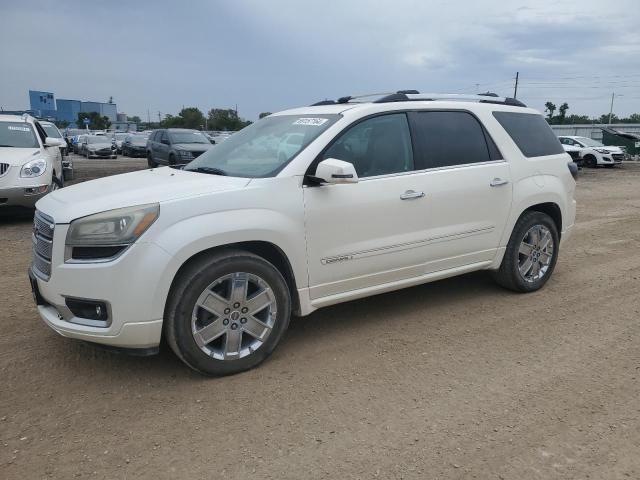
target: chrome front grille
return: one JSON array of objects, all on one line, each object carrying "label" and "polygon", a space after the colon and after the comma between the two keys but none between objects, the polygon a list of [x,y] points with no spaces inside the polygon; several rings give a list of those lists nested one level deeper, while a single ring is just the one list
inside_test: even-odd
[{"label": "chrome front grille", "polygon": [[33,247],[33,261],[32,268],[35,274],[45,281],[49,279],[51,275],[51,264],[55,223],[52,218],[36,210],[34,217],[34,224],[32,237]]},{"label": "chrome front grille", "polygon": [[4,163],[0,163],[0,177],[5,175],[9,170],[10,166],[10,164]]}]

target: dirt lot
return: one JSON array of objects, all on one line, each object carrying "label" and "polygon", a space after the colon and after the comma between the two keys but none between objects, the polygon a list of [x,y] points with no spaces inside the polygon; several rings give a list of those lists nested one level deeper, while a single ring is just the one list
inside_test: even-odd
[{"label": "dirt lot", "polygon": [[[277,479],[338,478],[494,478],[499,479],[640,478],[640,164],[627,164],[621,169],[583,171],[578,185],[578,224],[572,241],[563,248],[554,277],[541,292],[520,296],[500,289],[482,272],[329,308],[292,322],[290,333],[271,359],[254,371],[223,379],[207,379],[190,372],[165,348],[158,357],[140,358],[113,355],[56,335],[40,322],[31,299],[26,273],[30,261],[29,220],[5,220],[0,226],[0,319],[3,327],[0,343],[0,479],[61,478],[273,478]],[[106,173],[112,161],[78,161],[80,179]],[[118,160],[118,169],[145,165],[143,160]]]}]

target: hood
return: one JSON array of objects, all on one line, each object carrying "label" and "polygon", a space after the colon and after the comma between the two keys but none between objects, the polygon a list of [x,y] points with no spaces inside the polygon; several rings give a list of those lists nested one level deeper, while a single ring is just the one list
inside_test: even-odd
[{"label": "hood", "polygon": [[113,144],[112,143],[111,141],[107,142],[104,142],[88,144],[87,147],[89,149],[96,149],[111,148]]},{"label": "hood", "polygon": [[21,166],[30,161],[36,159],[41,152],[41,149],[37,148],[26,148],[4,147],[0,147],[0,163],[7,163],[13,166]]},{"label": "hood", "polygon": [[204,151],[209,149],[213,147],[215,145],[211,144],[207,144],[201,143],[202,144],[186,143],[182,143],[178,144],[174,144],[175,148],[180,150],[195,151]]},{"label": "hood", "polygon": [[583,150],[583,147],[577,147],[577,146],[561,144],[566,152],[576,151],[580,151]]},{"label": "hood", "polygon": [[620,147],[616,146],[605,146],[601,147],[594,147],[592,148],[603,149],[609,152],[610,153],[623,153],[623,152]]},{"label": "hood", "polygon": [[146,170],[111,176],[66,187],[47,195],[37,202],[36,208],[53,217],[56,223],[68,223],[77,218],[113,209],[152,203],[158,203],[210,193],[243,188],[249,183],[250,179],[212,175],[185,171],[165,167],[150,170]]}]

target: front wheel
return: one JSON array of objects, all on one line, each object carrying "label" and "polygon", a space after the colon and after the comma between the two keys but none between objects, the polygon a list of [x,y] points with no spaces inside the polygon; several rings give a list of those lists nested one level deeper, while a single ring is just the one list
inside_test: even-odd
[{"label": "front wheel", "polygon": [[149,168],[156,168],[158,165],[153,159],[152,155],[149,151],[147,154],[147,159]]},{"label": "front wheel", "polygon": [[248,252],[227,250],[188,266],[176,279],[170,293],[165,314],[165,335],[173,351],[191,368],[203,374],[216,376],[233,374],[255,367],[268,357],[280,341],[289,324],[291,312],[291,296],[284,277],[273,265],[262,258]]},{"label": "front wheel", "polygon": [[495,274],[496,282],[504,287],[514,291],[526,293],[538,290],[548,281],[554,269],[557,260],[559,247],[559,233],[554,221],[546,213],[530,211],[522,215],[515,225],[499,270]]},{"label": "front wheel", "polygon": [[585,155],[583,162],[586,167],[591,168],[596,168],[597,166],[597,160],[595,156],[591,155],[587,155],[586,157]]}]

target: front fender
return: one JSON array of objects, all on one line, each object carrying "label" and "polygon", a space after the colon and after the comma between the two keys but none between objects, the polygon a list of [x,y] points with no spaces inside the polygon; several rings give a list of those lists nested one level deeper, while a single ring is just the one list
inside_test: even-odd
[{"label": "front fender", "polygon": [[302,218],[297,220],[275,211],[263,209],[242,209],[205,214],[184,219],[163,230],[152,242],[170,254],[171,259],[165,267],[157,285],[154,297],[154,318],[162,317],[171,285],[179,269],[192,257],[206,250],[231,244],[250,241],[261,241],[270,243],[281,249],[287,257],[292,268],[297,288],[303,288],[309,285],[306,269],[305,241]]}]

